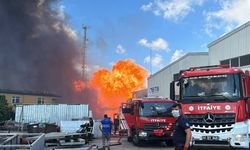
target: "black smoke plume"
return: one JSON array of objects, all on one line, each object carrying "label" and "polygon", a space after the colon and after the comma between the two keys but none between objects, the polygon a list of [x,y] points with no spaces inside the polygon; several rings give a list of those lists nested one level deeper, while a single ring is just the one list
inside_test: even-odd
[{"label": "black smoke plume", "polygon": [[79,73],[74,67],[76,62],[82,60],[79,58],[81,51],[78,45],[80,45],[77,37],[67,23],[60,9],[59,2],[56,0],[1,0],[0,3],[0,70],[0,89],[25,89],[35,91],[45,91],[54,93],[61,95],[64,102],[83,103],[92,103],[96,100],[92,100],[95,95],[94,93],[86,92],[94,95],[92,96],[88,95],[88,99],[82,97],[82,94],[75,94],[73,86],[73,81],[81,78]]},{"label": "black smoke plume", "polygon": [[76,79],[78,75],[76,71],[73,67],[73,63],[79,50],[76,46],[76,42],[70,29],[64,20],[59,17],[59,12],[57,8],[57,1],[51,0],[0,0],[0,16],[1,20],[0,27],[0,66],[1,70],[0,77],[0,88],[19,89],[30,89],[40,91],[47,91],[54,92],[59,94],[68,95],[72,92],[68,89],[72,89],[72,79]]}]

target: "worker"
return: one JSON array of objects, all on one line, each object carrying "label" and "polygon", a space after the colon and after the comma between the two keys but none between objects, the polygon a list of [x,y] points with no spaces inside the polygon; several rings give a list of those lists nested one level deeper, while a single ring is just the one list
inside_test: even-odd
[{"label": "worker", "polygon": [[173,142],[175,146],[175,150],[190,150],[191,132],[190,125],[187,118],[183,114],[181,105],[179,103],[175,103],[172,107],[172,115],[177,119],[174,126],[173,133]]},{"label": "worker", "polygon": [[92,117],[89,118],[89,123],[90,127],[93,127],[94,122],[93,121]]},{"label": "worker", "polygon": [[102,131],[102,139],[103,149],[107,148],[106,147],[110,150],[110,134],[112,121],[108,118],[107,113],[106,115],[105,113],[104,118],[101,122],[100,130]]},{"label": "worker", "polygon": [[200,84],[198,80],[191,80],[185,85],[185,89],[183,95],[188,97],[189,96],[197,96],[198,94],[198,93],[202,92],[201,89],[200,85],[198,84]]},{"label": "worker", "polygon": [[91,116],[89,119],[89,121],[87,129],[88,139],[91,140],[92,140],[93,136],[92,132],[93,132],[94,121],[93,120]]},{"label": "worker", "polygon": [[108,117],[108,118],[111,122],[110,127],[110,135],[111,135],[113,127],[113,122],[111,120],[111,117]]},{"label": "worker", "polygon": [[114,133],[115,135],[118,130],[119,126],[119,119],[117,114],[115,114],[114,119]]}]

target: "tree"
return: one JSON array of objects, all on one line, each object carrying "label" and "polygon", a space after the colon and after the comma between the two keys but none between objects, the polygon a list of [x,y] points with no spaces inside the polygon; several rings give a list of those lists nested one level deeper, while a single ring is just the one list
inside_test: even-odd
[{"label": "tree", "polygon": [[10,106],[8,106],[7,100],[6,100],[4,95],[0,95],[0,122],[1,122],[11,119],[13,115],[12,107]]}]

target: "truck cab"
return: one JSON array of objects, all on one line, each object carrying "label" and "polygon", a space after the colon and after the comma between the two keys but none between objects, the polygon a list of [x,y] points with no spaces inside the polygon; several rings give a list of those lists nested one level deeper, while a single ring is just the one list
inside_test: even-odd
[{"label": "truck cab", "polygon": [[194,67],[180,72],[180,77],[177,84],[179,87],[179,96],[175,96],[175,82],[172,82],[170,86],[170,95],[171,99],[178,99],[182,105],[184,114],[186,115],[190,122],[193,139],[192,145],[200,147],[207,146],[220,147],[249,148],[250,122],[249,118],[250,114],[250,101],[249,96],[250,94],[249,71],[244,72],[238,68],[230,68],[227,66],[220,66],[216,66]]},{"label": "truck cab", "polygon": [[172,115],[171,112],[171,108],[173,104],[173,101],[166,99],[162,99],[154,98],[148,99],[144,98],[146,99],[133,99],[126,103],[122,103],[121,108],[121,116],[125,123],[127,127],[128,135],[128,140],[133,142],[135,145],[139,145],[143,141],[164,141],[168,144],[170,144],[172,140],[171,134],[173,129],[173,124],[175,123],[175,119]]}]

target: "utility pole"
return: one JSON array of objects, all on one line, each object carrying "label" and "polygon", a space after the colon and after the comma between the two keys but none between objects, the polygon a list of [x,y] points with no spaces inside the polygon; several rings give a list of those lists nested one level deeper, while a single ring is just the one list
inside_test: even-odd
[{"label": "utility pole", "polygon": [[83,61],[82,68],[83,70],[82,75],[85,82],[87,79],[87,65],[86,62],[87,64],[86,58],[87,44],[87,39],[88,41],[87,36],[87,31],[88,27],[85,25],[82,26],[82,27],[84,31],[83,44]]},{"label": "utility pole", "polygon": [[152,51],[150,47],[150,77],[152,74]]},{"label": "utility pole", "polygon": [[[88,80],[87,75],[87,60],[86,55],[87,47],[87,43],[88,39],[87,38],[87,34],[88,26],[87,26],[83,24],[82,26],[83,30],[83,40],[82,51],[83,49],[82,53],[83,57],[82,55],[83,59],[82,70],[82,79],[85,85],[86,83],[87,85]],[[82,91],[82,95],[84,99],[87,99],[88,97],[87,91],[85,89],[83,90]]]}]

